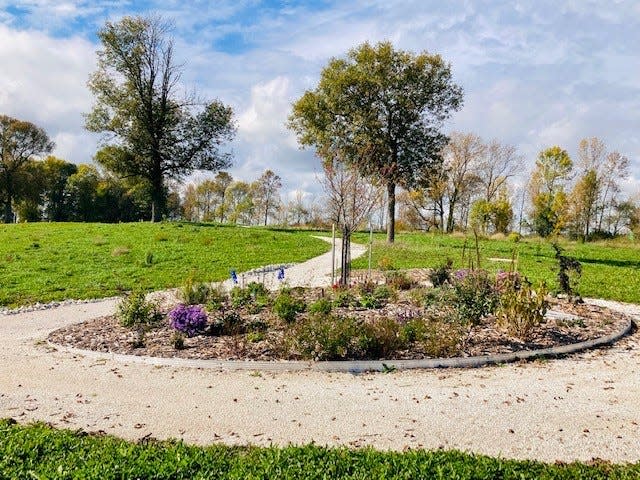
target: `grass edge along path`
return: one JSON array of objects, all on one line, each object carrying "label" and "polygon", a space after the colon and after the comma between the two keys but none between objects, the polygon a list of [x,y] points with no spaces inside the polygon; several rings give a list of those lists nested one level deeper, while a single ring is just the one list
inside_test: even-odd
[{"label": "grass edge along path", "polygon": [[211,478],[238,479],[397,479],[418,478],[451,479],[569,479],[578,478],[601,479],[625,479],[640,478],[640,463],[619,465],[596,461],[587,464],[578,462],[550,464],[532,461],[509,460],[455,451],[435,451],[413,450],[405,452],[377,451],[373,449],[330,448],[313,445],[281,447],[236,447],[217,445],[207,447],[189,446],[181,442],[148,440],[136,443],[122,440],[112,436],[87,434],[81,431],[57,430],[43,423],[21,425],[10,419],[1,419],[0,424],[0,478],[72,478],[95,479],[125,478],[184,479]]},{"label": "grass edge along path", "polygon": [[212,282],[227,279],[231,269],[240,272],[271,264],[297,263],[324,253],[330,248],[328,243],[312,237],[313,233],[308,231],[273,229],[257,227],[247,228],[231,226],[177,222],[102,224],[92,223],[41,223],[0,225],[0,305],[9,307],[60,300],[102,298],[119,295],[135,288],[145,290],[159,290],[182,286],[187,279]]}]

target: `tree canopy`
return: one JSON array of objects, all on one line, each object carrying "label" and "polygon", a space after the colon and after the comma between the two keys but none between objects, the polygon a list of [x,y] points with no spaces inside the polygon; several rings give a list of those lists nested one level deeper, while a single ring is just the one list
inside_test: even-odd
[{"label": "tree canopy", "polygon": [[23,189],[27,187],[29,182],[24,180],[25,168],[30,160],[34,157],[49,153],[55,145],[49,138],[46,132],[32,123],[4,115],[0,115],[0,198],[4,206],[3,219],[5,223],[11,223],[13,219],[13,202],[21,194]]},{"label": "tree canopy", "polygon": [[99,152],[96,159],[106,168],[125,177],[135,177],[148,182],[152,201],[152,220],[159,220],[165,212],[167,196],[166,179],[180,178],[196,169],[215,171],[230,166],[230,156],[220,151],[221,144],[232,139],[235,132],[232,109],[219,101],[199,102],[194,96],[179,93],[182,66],[175,63],[169,25],[157,17],[126,17],[115,23],[109,22],[97,33],[103,47],[98,52],[98,68],[91,76],[88,84],[96,100],[92,110],[86,117],[86,129],[104,134],[106,147]]},{"label": "tree canopy", "polygon": [[393,242],[395,235],[395,186],[409,187],[440,163],[440,152],[448,139],[440,130],[443,121],[462,106],[462,89],[452,81],[451,67],[439,56],[425,52],[418,54],[394,49],[390,41],[373,45],[365,43],[349,51],[346,58],[333,58],[322,71],[317,89],[307,91],[293,106],[293,111],[289,119],[289,127],[295,131],[302,146],[314,146],[317,154],[326,160],[337,156],[364,175],[385,185],[388,193],[388,207],[387,240]]}]

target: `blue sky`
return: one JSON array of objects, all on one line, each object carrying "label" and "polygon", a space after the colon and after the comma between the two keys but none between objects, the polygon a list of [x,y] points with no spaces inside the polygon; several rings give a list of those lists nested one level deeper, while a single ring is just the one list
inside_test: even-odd
[{"label": "blue sky", "polygon": [[438,53],[451,63],[456,82],[465,89],[465,105],[445,126],[446,131],[460,130],[514,145],[525,159],[522,170],[530,170],[538,150],[558,144],[574,155],[581,138],[596,136],[631,160],[633,177],[624,186],[633,195],[640,187],[640,2],[578,0],[536,1],[395,1],[391,0],[321,1],[119,1],[35,0],[16,2],[0,1],[0,112],[41,124],[56,141],[56,155],[74,162],[90,162],[100,137],[84,132],[82,114],[90,109],[93,100],[85,85],[89,74],[95,68],[96,32],[107,20],[116,20],[125,15],[156,13],[175,23],[176,56],[185,66],[183,80],[186,88],[197,90],[203,97],[218,98],[234,107],[239,128],[237,137],[231,146],[236,161],[230,172],[237,178],[252,180],[268,167],[284,177],[286,193],[300,190],[316,196],[319,164],[310,151],[299,151],[295,138],[284,126],[292,102],[317,82],[320,70],[332,56],[340,56],[363,41],[391,40],[400,49]]}]

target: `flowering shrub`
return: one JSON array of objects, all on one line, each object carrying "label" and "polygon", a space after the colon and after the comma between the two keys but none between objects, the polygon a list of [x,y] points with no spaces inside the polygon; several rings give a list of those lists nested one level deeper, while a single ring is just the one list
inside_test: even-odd
[{"label": "flowering shrub", "polygon": [[176,330],[185,334],[190,337],[204,330],[207,323],[207,314],[201,307],[181,304],[180,304],[169,312],[170,326]]},{"label": "flowering shrub", "polygon": [[495,287],[496,292],[500,295],[520,288],[522,281],[520,274],[518,272],[502,271],[496,272]]}]

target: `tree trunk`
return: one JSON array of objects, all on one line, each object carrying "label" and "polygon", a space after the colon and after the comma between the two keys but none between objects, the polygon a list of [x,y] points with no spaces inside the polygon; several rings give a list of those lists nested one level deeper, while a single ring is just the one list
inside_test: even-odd
[{"label": "tree trunk", "polygon": [[12,199],[11,195],[8,192],[7,194],[4,206],[4,212],[3,217],[4,223],[13,223]]},{"label": "tree trunk", "polygon": [[349,229],[343,227],[342,232],[341,262],[341,274],[339,284],[342,286],[349,286],[350,270],[350,233]]},{"label": "tree trunk", "polygon": [[388,182],[387,185],[388,206],[387,215],[387,243],[394,243],[395,237],[395,192],[396,184],[393,182]]},{"label": "tree trunk", "polygon": [[3,217],[4,223],[13,223],[13,218],[12,204],[13,200],[12,181],[11,176],[5,174],[5,178],[4,178],[6,186],[5,195],[5,199]]},{"label": "tree trunk", "polygon": [[163,180],[162,174],[159,170],[153,172],[152,184],[151,187],[152,209],[151,221],[156,222],[161,221],[166,211],[166,201]]},{"label": "tree trunk", "polygon": [[452,202],[450,198],[448,213],[446,231],[446,233],[452,233],[455,224],[454,219],[455,204],[455,200],[453,201]]}]

